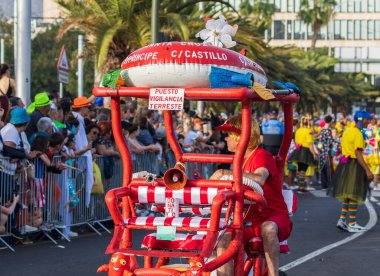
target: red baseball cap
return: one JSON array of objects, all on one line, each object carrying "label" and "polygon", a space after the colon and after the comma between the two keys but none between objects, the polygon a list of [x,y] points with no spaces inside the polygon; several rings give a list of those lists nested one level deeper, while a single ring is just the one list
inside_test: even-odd
[{"label": "red baseball cap", "polygon": [[239,135],[241,134],[241,130],[232,126],[227,120],[225,123],[217,127],[214,128],[217,130],[227,132],[231,132],[235,133]]}]

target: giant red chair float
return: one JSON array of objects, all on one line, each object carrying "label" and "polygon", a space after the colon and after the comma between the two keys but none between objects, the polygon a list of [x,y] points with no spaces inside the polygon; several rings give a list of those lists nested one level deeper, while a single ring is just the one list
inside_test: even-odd
[{"label": "giant red chair float", "polygon": [[[106,202],[115,225],[114,235],[106,251],[107,254],[113,254],[109,265],[101,266],[98,271],[108,271],[110,275],[207,275],[230,260],[234,260],[234,275],[247,275],[253,265],[255,269],[254,275],[265,275],[265,266],[259,239],[255,239],[244,257],[244,246],[242,242],[243,226],[244,200],[253,201],[265,208],[265,200],[252,190],[243,189],[242,180],[242,162],[249,139],[252,101],[262,101],[253,90],[246,88],[211,89],[207,88],[185,88],[185,100],[242,101],[242,126],[241,140],[234,155],[183,153],[174,136],[174,132],[171,111],[164,111],[164,117],[167,139],[179,165],[186,162],[211,162],[232,164],[232,169],[234,181],[226,180],[186,179],[181,169],[174,170],[169,177],[158,179],[148,184],[145,179],[132,179],[132,160],[122,134],[120,121],[120,97],[130,97],[149,98],[149,88],[127,87],[119,87],[115,89],[103,87],[95,87],[92,93],[98,97],[111,97],[112,128],[115,139],[121,153],[123,165],[123,174],[122,187],[111,190],[106,194]],[[211,208],[210,218],[198,217],[137,217],[135,211],[135,203],[153,203],[158,209],[163,207],[166,198],[179,198],[180,210],[184,209],[186,213],[191,209],[197,215],[202,214],[204,209]],[[293,103],[297,102],[299,95],[290,90],[278,90],[273,92],[276,101],[282,101],[285,118],[285,133],[279,154],[276,158],[279,171],[283,172],[285,158],[291,142],[293,129]],[[133,230],[156,230],[160,225],[175,226],[178,233],[175,241],[158,241],[154,234],[149,234],[144,238],[143,245],[146,249],[136,249],[133,245]],[[226,229],[232,229],[233,239],[223,254],[208,262],[219,236]],[[170,258],[189,258],[190,267],[184,268],[167,265]],[[144,267],[139,269],[136,256],[144,256]],[[178,190],[177,184],[182,184],[183,188]],[[224,208],[226,215],[221,215]],[[154,265],[154,257],[158,258]],[[173,190],[168,187],[175,186]]]},{"label": "giant red chair float", "polygon": [[[240,142],[234,155],[187,153],[183,153],[174,135],[171,110],[164,110],[164,121],[168,141],[177,161],[176,167],[168,171],[163,178],[159,178],[150,183],[142,178],[132,179],[132,160],[121,131],[120,104],[120,97],[133,97],[149,99],[151,88],[147,87],[119,87],[115,88],[95,87],[92,93],[97,97],[111,97],[111,111],[113,135],[121,154],[123,165],[122,187],[110,190],[106,195],[106,202],[114,223],[114,235],[106,251],[107,254],[113,254],[109,264],[99,267],[98,272],[107,271],[111,275],[208,275],[229,261],[234,259],[234,275],[247,275],[254,266],[254,275],[267,275],[260,237],[253,239],[248,247],[243,246],[243,213],[248,204],[258,204],[264,209],[266,204],[265,199],[258,193],[242,185],[242,165],[250,134],[252,112],[251,108],[254,101],[263,101],[252,88],[210,88],[184,87],[184,99],[195,101],[233,101],[242,103],[242,129]],[[271,101],[281,101],[284,110],[285,132],[279,154],[275,158],[280,172],[284,171],[285,158],[291,142],[293,129],[293,104],[298,101],[299,95],[290,89],[272,90],[274,97]],[[187,162],[216,163],[232,164],[233,180],[186,179],[183,164]],[[150,203],[159,211],[165,210],[166,198],[176,198],[179,202],[180,217],[137,217],[134,204]],[[156,230],[160,226],[172,226],[176,228],[176,237],[174,241],[158,239],[156,233],[150,233],[145,236],[141,246],[133,246],[133,231]],[[163,49],[149,48],[154,54],[141,53],[129,59],[131,63],[138,61],[144,63],[147,56],[155,56],[154,66],[161,53],[166,58],[173,58],[173,47],[182,47],[177,45],[163,43]],[[209,261],[220,236],[228,229],[233,233],[232,241],[223,254]],[[258,78],[264,86],[267,78],[259,66],[243,57],[237,56],[243,66],[255,71],[252,77]],[[215,51],[213,47],[193,44],[184,46],[190,47],[189,53],[194,53],[202,47],[202,51]],[[212,56],[211,64],[226,61],[233,51],[219,48],[226,58],[215,59],[216,55]],[[187,258],[189,263],[186,267],[170,264],[171,258]],[[152,79],[148,73],[144,80],[154,82],[157,87],[171,87],[160,82],[162,79]],[[137,261],[137,256],[144,256],[144,267],[140,268]],[[292,195],[285,194],[289,202],[293,203]],[[178,65],[188,62],[188,60],[174,61]],[[149,69],[144,70],[136,70],[145,74]],[[210,214],[207,218],[201,215],[208,212]],[[179,52],[177,48],[175,58],[179,58]],[[128,64],[128,58],[122,65]],[[186,58],[184,50],[182,58]],[[189,212],[194,214],[189,217]],[[150,72],[155,70],[151,67]]]}]

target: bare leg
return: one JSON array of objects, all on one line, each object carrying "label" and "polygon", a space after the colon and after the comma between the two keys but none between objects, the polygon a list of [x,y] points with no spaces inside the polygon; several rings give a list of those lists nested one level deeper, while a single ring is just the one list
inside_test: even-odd
[{"label": "bare leg", "polygon": [[279,270],[279,248],[278,231],[278,227],[276,223],[269,221],[263,223],[261,227],[261,231],[263,242],[265,255],[268,269],[269,276],[278,276]]},{"label": "bare leg", "polygon": [[[217,256],[218,256],[222,255],[230,243],[232,235],[232,233],[226,232],[223,236],[221,240],[219,242],[216,249]],[[217,270],[217,275],[220,276],[232,276],[234,272],[233,261],[231,261],[222,266]]]}]

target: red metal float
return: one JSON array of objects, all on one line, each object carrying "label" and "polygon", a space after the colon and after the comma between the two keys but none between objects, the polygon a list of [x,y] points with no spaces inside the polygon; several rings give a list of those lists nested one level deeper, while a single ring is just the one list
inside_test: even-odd
[{"label": "red metal float", "polygon": [[[121,153],[123,164],[123,178],[122,187],[109,191],[106,196],[106,202],[115,225],[114,235],[105,253],[121,258],[127,254],[129,263],[124,275],[208,275],[222,265],[233,259],[235,264],[234,269],[234,275],[247,275],[252,266],[262,267],[263,259],[257,255],[248,254],[248,259],[244,261],[243,230],[243,217],[244,199],[255,201],[264,208],[266,202],[258,194],[242,188],[242,163],[249,139],[252,101],[262,101],[253,90],[246,88],[213,89],[207,88],[185,88],[185,100],[242,101],[242,130],[240,142],[234,156],[210,154],[183,153],[174,136],[174,132],[171,111],[164,111],[164,118],[167,138],[177,162],[211,162],[232,164],[234,181],[224,180],[188,179],[185,184],[185,188],[180,190],[168,190],[167,183],[162,179],[157,179],[152,183],[148,183],[143,179],[132,179],[132,163],[130,154],[121,131],[119,98],[125,96],[145,98],[149,97],[149,88],[137,87],[119,87],[115,89],[95,87],[92,93],[98,97],[111,96],[112,127],[115,139]],[[146,249],[137,248],[132,244],[133,239],[132,232],[136,230],[156,230],[159,225],[175,225],[177,232],[188,232],[205,231],[201,246],[197,242],[192,250],[186,251],[179,245],[176,251],[175,243],[166,243],[168,248],[159,247]],[[140,202],[157,204],[159,208],[164,208],[164,198],[183,192],[183,197],[179,196],[180,208],[186,208],[185,203],[192,209],[196,201],[200,208],[207,206],[212,210],[210,218],[199,220],[192,218],[137,218],[134,209],[134,204]],[[293,110],[292,105],[297,101],[299,96],[290,90],[273,91],[275,96],[274,101],[281,101],[283,105],[285,124],[285,133],[279,154],[276,158],[279,171],[283,171],[285,159],[292,137]],[[208,262],[203,262],[212,255],[219,233],[227,229],[233,232],[233,239],[223,254]],[[167,266],[168,260],[180,257],[189,258],[189,266],[184,268]],[[144,268],[137,268],[136,256],[144,256]],[[111,273],[112,261],[110,264],[99,268],[99,272],[109,270],[109,275],[116,275]],[[146,245],[155,244],[154,238],[147,236]],[[257,269],[255,275],[264,275],[265,271]],[[158,258],[156,265],[152,264],[154,256]],[[199,199],[191,196],[198,193]],[[199,192],[191,189],[200,189]],[[190,196],[186,198],[186,192]]]}]

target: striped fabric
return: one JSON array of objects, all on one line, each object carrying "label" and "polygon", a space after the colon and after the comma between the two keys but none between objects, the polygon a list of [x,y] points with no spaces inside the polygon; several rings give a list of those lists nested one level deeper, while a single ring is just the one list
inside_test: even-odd
[{"label": "striped fabric", "polygon": [[[182,213],[192,214],[197,216],[201,216],[208,215],[211,213],[211,207],[184,207],[180,206],[179,208],[179,212]],[[151,207],[151,211],[154,212],[166,213],[165,212],[165,206],[161,205],[152,205]],[[222,213],[226,213],[227,209],[228,208],[222,208]]]},{"label": "striped fabric", "polygon": [[[172,226],[179,227],[202,228],[210,228],[210,219],[205,218],[193,217],[192,218],[186,217],[179,217],[175,218],[173,217],[169,218],[163,217],[133,217],[135,218],[125,219],[124,222],[126,225],[149,226]],[[223,229],[226,225],[225,220],[220,220],[219,224],[219,228]]]},{"label": "striped fabric", "polygon": [[196,187],[186,187],[180,190],[172,190],[165,187],[159,186],[131,186],[131,197],[135,202],[140,203],[150,203],[165,204],[165,198],[174,198],[179,199],[179,204],[200,205],[207,205],[211,204],[213,199],[216,195],[218,191],[218,188]]},{"label": "striped fabric", "polygon": [[44,179],[38,178],[36,178],[31,181],[34,195],[34,207],[37,208],[42,208],[44,207],[46,203],[45,194],[45,188]]},{"label": "striped fabric", "polygon": [[189,234],[177,233],[174,241],[166,240],[160,240],[156,238],[156,233],[151,234],[147,235],[143,239],[141,247],[145,248],[154,249],[159,249],[166,248],[164,249],[183,250],[201,250],[203,246],[204,240],[207,235],[193,234]]}]

